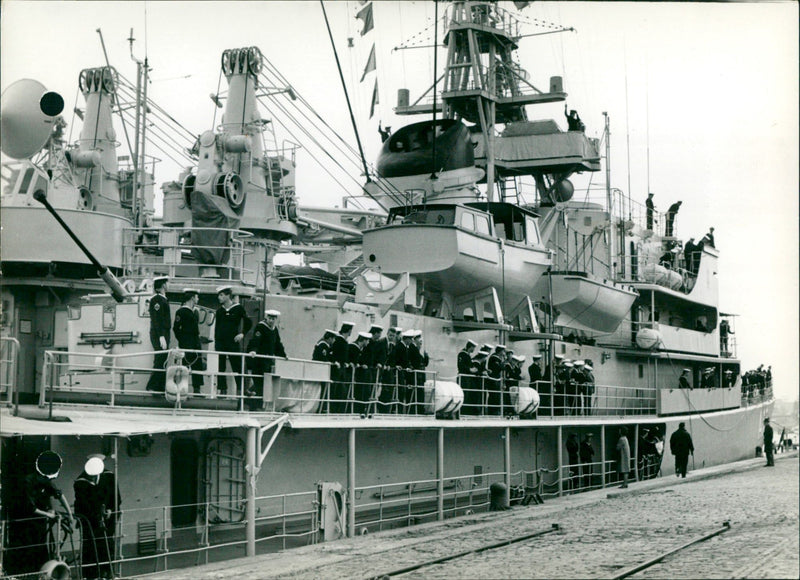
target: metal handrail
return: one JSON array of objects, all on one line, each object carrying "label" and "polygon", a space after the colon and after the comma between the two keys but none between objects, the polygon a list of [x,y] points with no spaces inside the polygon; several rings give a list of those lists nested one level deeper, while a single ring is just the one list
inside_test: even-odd
[{"label": "metal handrail", "polygon": [[13,337],[0,337],[0,393],[5,395],[4,405],[13,405],[15,415],[17,414],[18,406],[17,375],[20,347],[19,341]]}]

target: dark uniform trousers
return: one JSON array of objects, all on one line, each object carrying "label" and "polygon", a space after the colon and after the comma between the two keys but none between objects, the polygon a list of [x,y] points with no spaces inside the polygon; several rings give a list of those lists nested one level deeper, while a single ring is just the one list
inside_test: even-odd
[{"label": "dark uniform trousers", "polygon": [[146,387],[147,391],[165,392],[166,375],[165,368],[168,356],[167,350],[161,348],[160,337],[164,337],[168,347],[170,340],[171,323],[168,299],[162,295],[156,293],[150,301],[149,307],[150,319],[150,336],[151,344],[155,352],[153,363],[153,370]]}]

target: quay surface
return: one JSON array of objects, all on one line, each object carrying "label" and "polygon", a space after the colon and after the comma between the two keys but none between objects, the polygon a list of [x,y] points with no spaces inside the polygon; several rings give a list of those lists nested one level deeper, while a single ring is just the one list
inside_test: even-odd
[{"label": "quay surface", "polygon": [[689,548],[633,576],[637,578],[800,578],[800,529],[798,525],[798,451],[776,454],[776,467],[766,469],[764,457],[691,471],[686,479],[678,479],[671,473],[653,480],[631,483],[629,488],[608,487],[501,512],[484,513],[289,550],[151,575],[147,578],[193,579],[232,578],[251,580],[272,578],[313,579],[377,578],[398,569],[550,528],[555,522],[561,527],[557,532],[431,566],[402,575],[411,578],[608,578],[719,528],[726,521],[730,522],[730,530]]}]

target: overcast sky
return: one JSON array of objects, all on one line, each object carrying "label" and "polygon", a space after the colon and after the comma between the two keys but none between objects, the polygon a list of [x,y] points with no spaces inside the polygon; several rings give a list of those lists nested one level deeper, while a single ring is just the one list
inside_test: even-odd
[{"label": "overcast sky", "polygon": [[[649,188],[662,212],[674,201],[684,201],[677,220],[679,236],[699,238],[713,225],[720,258],[721,311],[737,313],[736,334],[744,371],[761,363],[773,365],[778,396],[798,398],[798,140],[798,3],[628,3],[536,2],[519,13],[528,34],[572,26],[576,31],[525,38],[520,43],[520,61],[534,85],[547,90],[550,76],[563,76],[570,107],[579,111],[591,136],[601,136],[604,111],[610,115],[612,134],[612,184],[642,203]],[[5,0],[0,5],[2,88],[23,77],[36,79],[66,97],[65,119],[72,123],[72,108],[84,105],[76,90],[79,70],[105,64],[96,28],[102,29],[110,61],[127,79],[136,79],[126,39],[134,28],[136,57],[147,55],[152,69],[149,95],[193,133],[211,129],[215,107],[207,95],[218,90],[220,54],[224,49],[256,45],[308,102],[351,143],[355,142],[319,2],[72,2]],[[356,2],[325,2],[369,160],[373,162],[380,144],[376,121],[396,127],[416,119],[393,116],[397,88],[410,88],[412,101],[431,84],[434,52],[426,48],[391,50],[401,45],[428,46],[433,43],[433,4],[429,2],[379,2],[375,8],[375,29],[361,37]],[[298,196],[306,205],[338,205],[345,193],[303,155],[298,158]],[[369,48],[376,43],[377,70],[359,83]],[[541,106],[530,116],[562,119],[562,105]],[[157,183],[177,178],[178,167],[165,161],[157,173]],[[374,78],[378,78],[380,101],[375,117],[367,119]],[[500,2],[500,6],[515,12],[511,2]],[[439,66],[443,65],[446,51],[439,51]]]}]

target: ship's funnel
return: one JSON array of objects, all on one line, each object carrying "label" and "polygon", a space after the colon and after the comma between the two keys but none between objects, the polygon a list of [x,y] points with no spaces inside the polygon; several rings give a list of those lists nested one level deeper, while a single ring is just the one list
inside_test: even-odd
[{"label": "ship's funnel", "polygon": [[64,105],[63,97],[54,92],[48,92],[42,84],[32,79],[21,79],[8,87],[2,94],[2,111],[0,115],[0,130],[2,134],[2,152],[14,159],[28,158],[39,152],[47,142],[52,132],[55,117],[62,112]]}]

